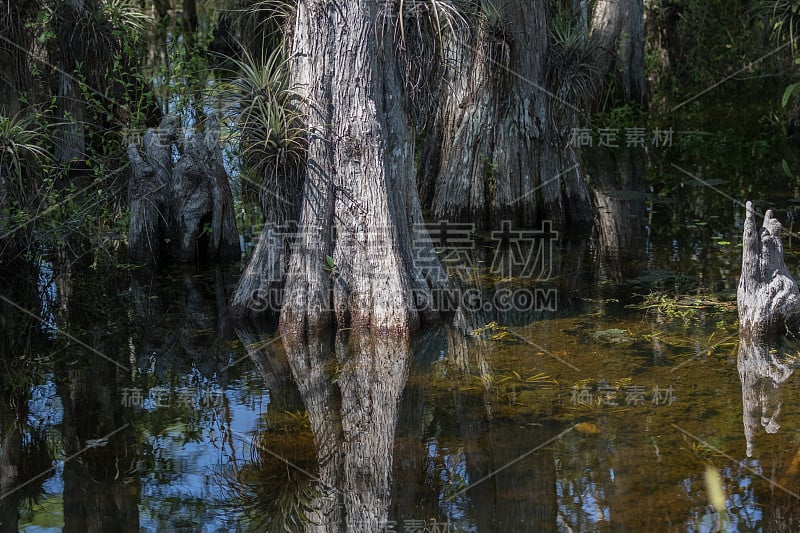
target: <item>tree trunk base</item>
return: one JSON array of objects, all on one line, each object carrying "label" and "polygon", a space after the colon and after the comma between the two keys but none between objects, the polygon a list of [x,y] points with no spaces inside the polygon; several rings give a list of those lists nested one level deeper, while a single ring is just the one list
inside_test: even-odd
[{"label": "tree trunk base", "polygon": [[783,248],[780,235],[782,226],[774,217],[772,210],[767,210],[762,227],[756,228],[752,203],[748,201],[746,205],[746,216],[743,235],[743,248],[742,269],[737,294],[740,334],[747,336],[762,336],[796,331],[800,325],[800,291],[796,282],[786,267],[783,256]]},{"label": "tree trunk base", "polygon": [[[155,264],[169,259],[182,262],[218,260],[228,257],[240,257],[240,248],[233,208],[233,199],[227,175],[223,165],[217,123],[213,116],[208,119],[205,132],[197,132],[184,141],[178,133],[177,118],[166,116],[158,129],[148,128],[143,140],[144,158],[135,143],[129,144],[128,153],[132,174],[129,189],[130,222],[129,235],[129,253],[133,261]],[[173,149],[180,152],[180,159],[174,165],[172,159]]]}]

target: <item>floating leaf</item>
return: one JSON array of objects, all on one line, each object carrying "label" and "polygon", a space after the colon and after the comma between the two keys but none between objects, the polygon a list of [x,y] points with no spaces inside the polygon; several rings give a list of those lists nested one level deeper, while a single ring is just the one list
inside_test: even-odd
[{"label": "floating leaf", "polygon": [[600,433],[599,428],[595,424],[586,422],[582,422],[575,425],[574,428],[579,432],[590,435],[595,435]]}]

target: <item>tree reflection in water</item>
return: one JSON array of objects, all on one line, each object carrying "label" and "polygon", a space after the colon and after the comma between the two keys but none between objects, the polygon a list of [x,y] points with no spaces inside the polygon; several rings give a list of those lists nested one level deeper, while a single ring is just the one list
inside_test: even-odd
[{"label": "tree reflection in water", "polygon": [[[315,460],[304,459],[301,448],[306,444],[302,435],[293,434],[283,441],[279,438],[281,427],[273,427],[256,437],[254,449],[255,467],[237,479],[252,497],[258,493],[258,486],[272,485],[270,490],[281,491],[275,484],[278,477],[283,477],[283,500],[261,496],[262,518],[274,527],[279,520],[286,527],[295,528],[302,523],[310,531],[376,531],[386,523],[392,497],[391,484],[392,462],[401,395],[405,386],[412,349],[408,343],[383,337],[364,336],[344,331],[335,335],[320,335],[309,339],[283,338],[287,364],[306,411],[310,438],[315,451]],[[255,350],[250,334],[238,332],[243,345],[252,347],[250,353],[268,384],[279,385],[284,375],[275,349]],[[287,413],[294,406],[271,404],[271,411]],[[248,503],[254,504],[257,500],[251,498]]]},{"label": "tree reflection in water", "polygon": [[270,406],[265,418],[267,427],[253,438],[252,462],[227,475],[238,501],[248,512],[253,530],[360,531],[377,531],[394,523],[399,530],[421,521],[485,530],[502,529],[540,531],[556,528],[556,471],[552,445],[530,452],[563,429],[554,423],[534,424],[521,434],[517,422],[494,419],[488,395],[431,389],[431,380],[438,371],[463,375],[464,360],[444,357],[456,333],[437,328],[420,335],[412,343],[346,331],[307,339],[283,338],[282,346],[252,332],[236,331],[270,389]]},{"label": "tree reflection in water", "polygon": [[779,447],[775,449],[775,441],[764,444],[761,448],[770,448],[757,453],[755,444],[760,428],[769,434],[777,434],[780,429],[779,417],[783,403],[781,389],[793,373],[795,363],[791,355],[797,350],[791,350],[786,342],[742,335],[740,339],[737,362],[742,387],[743,421],[747,457],[755,456],[763,471],[764,478],[767,482],[762,490],[759,498],[764,510],[763,528],[768,531],[797,531],[800,526],[800,508],[797,504],[800,499],[800,451],[781,441]]},{"label": "tree reflection in water", "polygon": [[0,272],[0,381],[0,532],[18,532],[20,508],[39,501],[46,477],[39,475],[51,467],[52,455],[44,429],[32,423],[29,417],[32,387],[40,380],[43,370],[36,357],[39,350],[50,345],[51,341],[36,316],[25,312],[26,309],[42,309],[42,315],[46,316],[52,310],[42,298],[37,280],[40,274],[39,267],[26,263],[14,265]]},{"label": "tree reflection in water", "polygon": [[751,338],[742,337],[739,344],[737,364],[742,386],[743,418],[747,457],[753,457],[754,441],[759,425],[768,433],[776,433],[780,427],[778,419],[781,409],[780,386],[793,374],[793,366],[786,361],[785,347],[773,345]]}]

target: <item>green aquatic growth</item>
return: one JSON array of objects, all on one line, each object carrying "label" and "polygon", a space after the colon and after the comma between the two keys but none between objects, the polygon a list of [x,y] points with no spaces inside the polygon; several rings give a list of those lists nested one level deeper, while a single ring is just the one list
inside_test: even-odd
[{"label": "green aquatic growth", "polygon": [[676,356],[680,358],[694,358],[700,356],[710,356],[715,354],[728,355],[735,349],[738,343],[738,332],[723,332],[715,331],[705,339],[701,339],[691,336],[670,334],[664,331],[658,331],[644,336],[647,340],[660,342],[676,350],[682,350]]},{"label": "green aquatic growth", "polygon": [[671,295],[653,292],[644,296],[642,303],[629,305],[629,308],[658,313],[669,318],[678,318],[686,320],[696,319],[700,313],[718,313],[726,317],[736,312],[736,302],[723,299],[715,295],[694,296],[690,295]]},{"label": "green aquatic growth", "polygon": [[[575,382],[568,388],[571,396],[571,402],[565,411],[570,415],[578,414],[619,413],[629,411],[630,407],[626,406],[624,399],[624,389],[633,384],[633,377],[623,377],[612,380],[608,383],[604,382],[605,389],[601,391],[597,378],[584,378]],[[579,396],[580,391],[587,391],[586,401],[582,400]]]},{"label": "green aquatic growth", "polygon": [[551,402],[552,396],[557,391],[558,381],[546,373],[533,370],[519,372],[513,370],[509,372],[489,374],[491,378],[490,387],[498,401],[500,407],[510,407],[513,411],[506,413],[512,416],[523,413],[514,413],[512,408],[521,408],[525,411],[531,410],[535,412],[543,408]]},{"label": "green aquatic growth", "polygon": [[635,340],[633,335],[629,330],[617,328],[609,328],[609,329],[597,331],[593,335],[596,340],[612,344],[630,344]]},{"label": "green aquatic growth", "polygon": [[315,446],[307,411],[274,411],[267,414],[267,428],[253,438],[251,462],[239,468],[235,466],[224,473],[224,484],[231,493],[234,505],[243,511],[248,520],[246,531],[303,531],[310,525],[309,516],[314,510],[314,501],[320,497],[317,480],[308,475],[317,469]]},{"label": "green aquatic growth", "polygon": [[491,340],[497,341],[510,339],[514,337],[507,326],[501,325],[493,321],[479,327],[472,329],[471,336],[481,338],[487,338]]},{"label": "green aquatic growth", "polygon": [[680,448],[689,455],[695,461],[699,464],[707,466],[713,466],[715,460],[728,459],[722,450],[721,443],[713,441],[691,439],[683,433],[682,437],[685,445]]},{"label": "green aquatic growth", "polygon": [[470,374],[466,376],[457,372],[451,375],[444,369],[439,369],[443,379],[440,385],[443,389],[449,390],[455,388],[462,393],[467,394],[487,395],[495,401],[500,414],[516,417],[539,412],[552,402],[553,398],[558,392],[559,382],[548,374],[535,369],[499,371],[495,369],[483,374]]}]

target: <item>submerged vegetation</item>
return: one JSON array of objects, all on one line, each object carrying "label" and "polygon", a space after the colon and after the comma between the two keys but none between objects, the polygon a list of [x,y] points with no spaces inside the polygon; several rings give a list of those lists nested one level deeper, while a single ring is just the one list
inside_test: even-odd
[{"label": "submerged vegetation", "polygon": [[321,497],[316,481],[316,463],[311,459],[314,455],[314,443],[307,412],[279,412],[271,411],[268,422],[269,427],[253,439],[251,462],[224,474],[235,506],[242,510],[247,520],[248,531],[301,531],[311,524],[309,516],[313,513],[315,499]]}]

